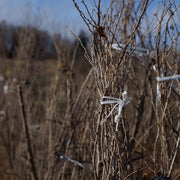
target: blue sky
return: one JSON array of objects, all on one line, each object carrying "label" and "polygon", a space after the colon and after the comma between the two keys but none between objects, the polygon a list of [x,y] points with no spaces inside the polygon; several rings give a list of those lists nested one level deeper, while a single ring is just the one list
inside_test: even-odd
[{"label": "blue sky", "polygon": [[0,21],[5,19],[8,23],[12,23],[17,25],[21,25],[26,23],[30,23],[34,24],[38,26],[42,29],[47,29],[52,32],[56,31],[64,32],[65,28],[65,25],[69,26],[74,32],[78,33],[81,28],[86,30],[86,27],[80,17],[80,16],[75,8],[72,0],[0,0]]},{"label": "blue sky", "polygon": [[[66,24],[74,33],[78,34],[79,30],[82,29],[87,30],[87,28],[85,24],[82,20],[79,14],[75,8],[72,0],[0,0],[0,21],[5,20],[9,23],[20,25],[27,23],[29,23],[34,24],[42,29],[45,29],[50,31],[51,32],[59,32],[63,33],[67,32],[69,33],[65,28]],[[153,13],[157,10],[158,6],[158,2],[162,2],[162,0],[154,0],[152,5],[149,11],[151,15],[149,19],[153,18]],[[102,7],[107,7],[110,1],[111,0],[102,0]],[[82,8],[81,0],[76,0],[78,3],[79,1],[78,5]],[[180,0],[175,0],[176,3],[179,4],[178,1]],[[87,0],[85,0],[85,2],[90,2]]]},{"label": "blue sky", "polygon": [[[34,24],[40,27],[41,29],[45,29],[50,31],[51,32],[61,32],[66,33],[67,31],[65,27],[66,25],[76,34],[78,34],[79,30],[82,29],[86,31],[88,31],[88,30],[85,24],[81,18],[78,12],[74,6],[74,4],[72,0],[0,0],[0,21],[5,20],[9,23],[12,23],[17,25],[21,25],[27,23]],[[103,7],[109,4],[110,0],[102,0]],[[78,4],[82,10],[84,8],[82,5],[81,0],[77,0]],[[84,1],[87,3],[90,1],[86,0]]]}]

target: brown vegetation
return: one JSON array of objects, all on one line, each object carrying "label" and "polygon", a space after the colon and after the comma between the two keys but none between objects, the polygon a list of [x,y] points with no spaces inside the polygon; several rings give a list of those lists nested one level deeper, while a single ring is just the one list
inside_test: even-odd
[{"label": "brown vegetation", "polygon": [[[0,137],[0,179],[107,179],[128,179],[132,180],[171,179],[176,180],[180,178],[179,160],[180,126],[179,122],[180,116],[180,94],[179,90],[180,84],[179,80],[161,82],[157,82],[156,77],[180,74],[180,59],[177,42],[179,35],[178,28],[174,17],[178,8],[172,3],[164,3],[161,13],[154,16],[158,19],[158,24],[150,28],[149,22],[145,21],[150,1],[140,1],[138,6],[132,1],[112,0],[105,14],[101,9],[101,0],[98,0],[97,4],[92,4],[94,14],[90,15],[91,9],[82,1],[87,12],[82,12],[77,3],[73,0],[75,6],[91,32],[91,38],[90,42],[82,33],[77,37],[78,41],[71,42],[63,40],[60,35],[54,35],[51,40],[47,41],[50,37],[45,33],[31,27],[23,27],[19,29],[12,42],[13,52],[10,60],[5,41],[2,37],[0,42],[4,50],[1,49],[0,68],[0,124],[1,128]],[[123,91],[127,91],[130,103],[123,107],[117,132],[114,120],[118,112],[114,110],[107,120],[100,125],[112,109],[114,105],[100,105],[103,95],[123,99]],[[138,52],[138,46],[148,49],[150,53],[144,54]],[[120,42],[124,44],[120,51],[112,48],[113,42],[121,46]],[[4,22],[0,34],[6,34]],[[158,83],[161,96],[157,97],[157,84]],[[48,42],[52,42],[51,47],[49,52],[47,46]],[[148,28],[148,32],[144,32],[142,24]],[[168,18],[164,26],[164,16]],[[155,40],[151,39],[154,34]]]}]

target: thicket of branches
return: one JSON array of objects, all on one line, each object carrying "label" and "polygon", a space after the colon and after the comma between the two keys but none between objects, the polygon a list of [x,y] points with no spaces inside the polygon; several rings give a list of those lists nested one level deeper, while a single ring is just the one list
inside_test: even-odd
[{"label": "thicket of branches", "polygon": [[[99,100],[103,102],[101,98],[114,97],[123,99],[123,92],[129,93],[127,98],[131,101],[123,110],[121,116],[112,113],[113,105],[104,105],[100,106],[94,122],[94,132],[92,140],[92,158],[94,173],[96,179],[135,179],[152,178],[159,179],[172,178],[172,172],[178,165],[178,153],[180,136],[179,117],[180,113],[179,104],[180,100],[179,87],[179,80],[162,82],[157,81],[158,77],[177,75],[180,73],[180,62],[178,42],[179,38],[179,28],[178,24],[179,20],[179,4],[174,1],[166,1],[160,2],[159,9],[152,14],[151,4],[154,1],[134,1],[112,0],[108,7],[104,8],[101,0],[95,2],[90,1],[92,6],[88,7],[85,1],[81,2],[85,9],[83,12],[79,7],[78,1],[73,0],[75,6],[87,26],[92,34],[91,55],[86,54],[88,60],[92,66],[94,73]],[[118,131],[115,127],[115,123],[119,123]],[[141,50],[149,50],[146,52],[138,52]],[[114,47],[114,43],[119,49]],[[108,102],[103,103],[108,104]]]},{"label": "thicket of branches", "polygon": [[[165,1],[161,2],[157,11],[151,12],[153,1],[112,0],[106,7],[102,0],[85,2],[73,0],[75,6],[91,33],[91,38],[88,42],[82,32],[73,43],[66,41],[59,35],[53,35],[51,43],[56,53],[57,61],[38,61],[47,49],[49,37],[33,28],[20,28],[18,32],[15,49],[15,61],[0,57],[0,93],[2,97],[0,101],[0,123],[2,131],[0,133],[0,144],[3,164],[0,164],[0,175],[5,179],[109,179],[136,180],[143,179],[171,179],[175,180],[180,178],[179,157],[180,126],[179,122],[180,116],[180,82],[176,76],[180,74],[180,60],[178,43],[179,37],[179,4],[174,1]],[[161,81],[163,77],[172,77],[167,80]],[[80,10],[80,3],[84,6],[84,10]],[[3,44],[5,39],[0,39]],[[108,97],[106,102],[103,97]]]}]

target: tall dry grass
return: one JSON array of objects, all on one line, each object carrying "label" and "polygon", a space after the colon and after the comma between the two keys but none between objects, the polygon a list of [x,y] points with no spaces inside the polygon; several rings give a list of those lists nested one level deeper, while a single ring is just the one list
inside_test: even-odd
[{"label": "tall dry grass", "polygon": [[[88,174],[84,168],[88,169],[88,167],[92,164],[90,156],[89,145],[90,134],[89,129],[91,129],[91,116],[96,108],[93,103],[95,98],[95,88],[90,67],[83,57],[79,43],[74,44],[72,49],[72,44],[54,36],[54,41],[58,59],[54,59],[41,61],[34,58],[34,50],[37,44],[36,34],[37,30],[28,27],[21,30],[18,37],[18,45],[16,48],[17,55],[16,59],[1,58],[0,60],[2,65],[0,70],[2,79],[1,80],[1,104],[0,108],[1,114],[1,152],[2,158],[1,171],[1,179],[77,179],[87,177],[92,177],[92,173],[91,169]],[[74,163],[60,157],[70,157],[76,163]],[[82,168],[79,168],[76,162],[82,163]],[[86,68],[81,65],[84,64]]]}]

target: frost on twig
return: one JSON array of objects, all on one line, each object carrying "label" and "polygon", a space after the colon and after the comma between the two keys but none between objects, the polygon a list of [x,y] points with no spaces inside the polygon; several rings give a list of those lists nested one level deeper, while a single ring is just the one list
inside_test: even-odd
[{"label": "frost on twig", "polygon": [[155,79],[159,82],[169,80],[176,80],[180,79],[180,75],[175,75],[173,76],[162,77],[158,77]]},{"label": "frost on twig", "polygon": [[[146,48],[134,47],[129,48],[131,47],[127,48],[128,53],[129,52],[134,51],[134,53],[140,56],[150,55],[153,56],[154,52],[155,51],[150,51],[150,50]],[[124,44],[120,44],[122,43],[118,44],[112,44],[112,49],[114,49],[118,51],[121,51],[122,52],[126,45]]]},{"label": "frost on twig", "polygon": [[161,98],[161,94],[159,85],[158,82],[156,86],[157,95],[157,99],[159,102]]},{"label": "frost on twig", "polygon": [[117,107],[118,113],[117,115],[116,115],[114,120],[116,124],[116,131],[118,131],[118,127],[120,118],[121,116],[122,108],[128,104],[130,102],[128,98],[127,97],[127,91],[124,91],[122,94],[122,100],[117,98],[106,96],[101,97],[104,99],[109,99],[107,100],[101,101],[101,105],[106,104],[115,104],[108,115],[100,122],[100,125],[102,125],[113,112]]},{"label": "frost on twig", "polygon": [[81,163],[63,154],[59,152],[55,152],[56,156],[58,156],[59,157],[67,160],[74,164],[75,164],[82,168],[87,170],[93,174],[95,173],[92,171],[92,170],[85,166]]},{"label": "frost on twig", "polygon": [[[169,81],[167,80],[172,81],[180,79],[180,75],[172,75],[174,76],[170,76],[162,77],[164,76],[158,77],[156,77],[157,83],[157,99],[160,100],[161,94],[158,82]],[[178,86],[174,85],[173,86],[174,88],[178,88]]]}]

